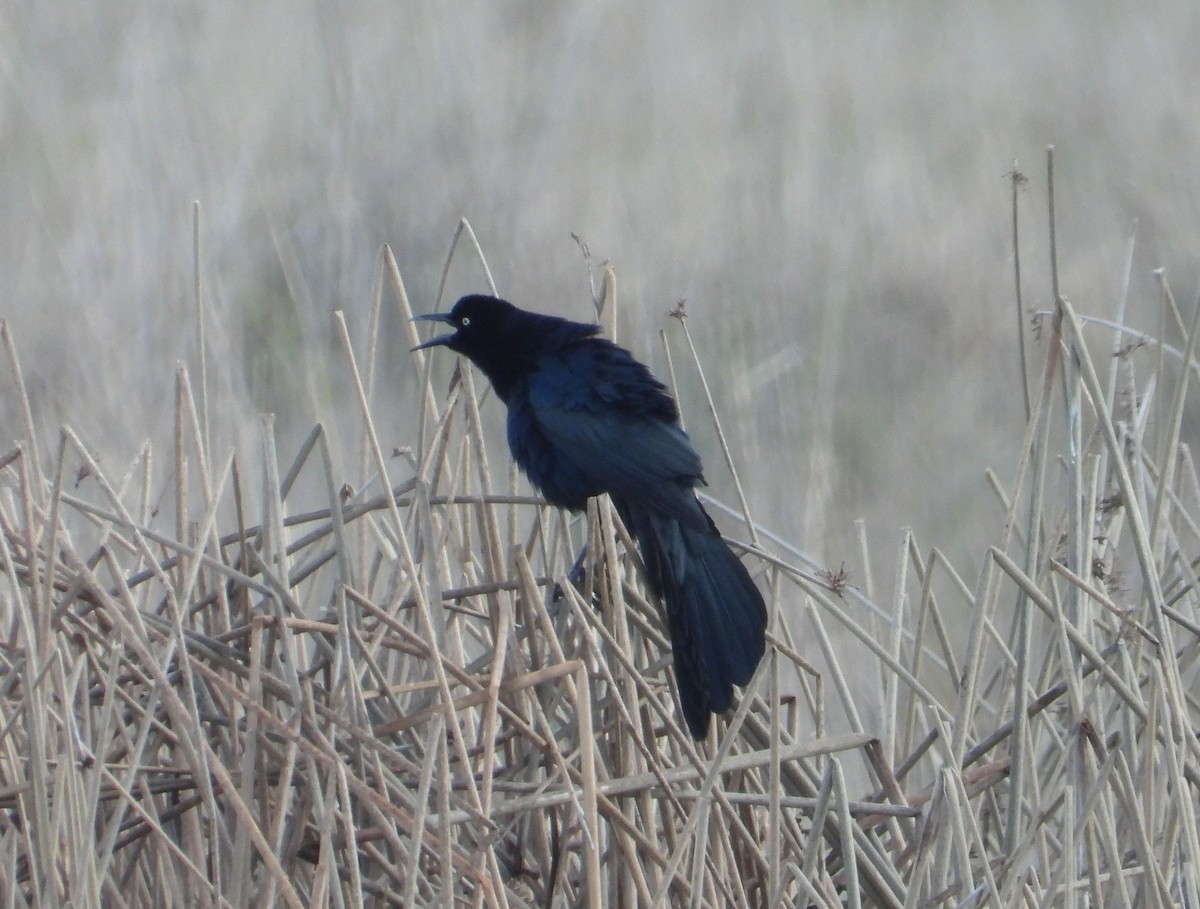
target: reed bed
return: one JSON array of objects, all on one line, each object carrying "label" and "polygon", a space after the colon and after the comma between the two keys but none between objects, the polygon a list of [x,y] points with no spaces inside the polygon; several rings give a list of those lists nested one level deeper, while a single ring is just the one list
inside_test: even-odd
[{"label": "reed bed", "polygon": [[[1042,368],[1031,386],[1022,460],[990,478],[998,508],[997,537],[969,578],[906,529],[883,559],[862,547],[849,570],[825,568],[757,525],[743,503],[721,519],[763,587],[773,612],[767,657],[734,711],[697,744],[678,721],[666,635],[627,534],[603,499],[573,518],[522,492],[505,451],[488,450],[486,426],[501,410],[464,366],[445,390],[420,352],[411,359],[424,413],[406,453],[384,455],[370,408],[381,307],[412,315],[398,269],[385,249],[366,351],[354,351],[344,318],[334,320],[364,430],[358,472],[335,469],[328,431],[318,424],[296,454],[281,461],[266,417],[250,496],[237,459],[207,447],[208,408],[180,369],[166,508],[148,444],[119,476],[106,473],[68,427],[53,452],[38,452],[36,417],[26,403],[22,442],[0,457],[0,806],[0,898],[5,906],[317,906],[636,907],[1200,906],[1200,840],[1197,833],[1200,483],[1186,438],[1200,311],[1180,312],[1163,275],[1161,308],[1175,345],[1124,328],[1124,310],[1085,318],[1054,288],[1054,308],[1040,316]],[[9,393],[25,400],[16,342],[4,331]],[[683,318],[665,332],[680,367],[694,354]],[[298,489],[321,491],[325,506],[307,511],[292,504]],[[589,569],[578,586],[565,578],[583,545]],[[889,589],[876,592],[872,563],[892,568]]]}]

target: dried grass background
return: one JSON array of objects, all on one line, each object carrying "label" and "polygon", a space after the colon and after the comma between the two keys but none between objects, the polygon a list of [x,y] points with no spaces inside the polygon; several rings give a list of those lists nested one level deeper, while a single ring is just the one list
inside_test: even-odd
[{"label": "dried grass background", "polygon": [[[394,257],[383,250],[365,350],[356,350],[341,312],[334,325],[361,422],[360,489],[334,470],[326,427],[316,425],[294,458],[280,458],[270,417],[261,421],[262,458],[251,466],[206,444],[209,415],[185,367],[177,373],[175,446],[161,455],[148,446],[117,475],[105,471],[70,427],[51,453],[20,445],[1,457],[5,644],[0,713],[0,895],[7,905],[572,906],[1180,906],[1200,900],[1196,704],[1200,481],[1181,429],[1200,337],[1200,304],[1180,309],[1161,274],[1159,302],[1175,344],[1123,329],[1123,311],[1085,316],[1063,298],[1039,318],[1048,349],[1011,487],[992,477],[1009,516],[973,578],[906,530],[890,554],[896,582],[885,592],[857,586],[761,528],[743,508],[727,510],[774,613],[768,655],[736,709],[699,744],[676,721],[664,629],[640,582],[630,540],[603,499],[575,520],[521,493],[504,453],[489,450],[484,424],[500,407],[460,364],[447,390],[433,382],[423,353],[411,359],[425,391],[411,449],[384,454],[371,411],[379,324],[386,305],[408,326],[412,310]],[[4,325],[11,394],[32,422],[16,344]],[[695,351],[684,319],[664,336],[676,364]],[[583,543],[593,566],[580,590],[562,580]],[[290,503],[300,483],[325,490],[323,507],[300,511]],[[154,504],[160,489],[175,498],[175,526]],[[617,300],[610,279],[597,299],[610,314]],[[959,611],[972,617],[966,634],[946,618]],[[245,485],[260,486],[263,508],[250,506]]]},{"label": "dried grass background", "polygon": [[[976,4],[959,8],[806,4],[588,4],[188,3],[0,7],[0,795],[0,900],[5,905],[1197,906],[1196,575],[1196,284],[1200,271],[1200,20],[1188,2]],[[601,299],[606,328],[672,384],[706,465],[712,510],[770,596],[773,648],[737,712],[699,747],[677,725],[665,639],[618,524],[602,503],[580,520],[544,508],[510,469],[500,405],[449,357],[414,358],[408,317],[490,286],[529,308],[585,319]],[[596,569],[582,589],[554,588],[585,542]],[[1041,162],[1048,142],[1057,143],[1054,192]]]}]

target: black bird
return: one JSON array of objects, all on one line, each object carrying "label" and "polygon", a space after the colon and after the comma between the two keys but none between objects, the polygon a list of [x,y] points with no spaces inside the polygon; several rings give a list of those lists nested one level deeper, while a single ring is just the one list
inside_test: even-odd
[{"label": "black bird", "polygon": [[693,491],[703,481],[701,461],[679,421],[678,409],[663,384],[626,350],[599,336],[600,326],[526,311],[495,297],[472,295],[461,298],[450,312],[417,317],[450,325],[454,331],[422,343],[416,350],[441,345],[464,355],[483,371],[508,409],[507,436],[513,457],[526,476],[551,504],[580,512],[590,497],[608,492],[620,516],[637,541],[652,588],[664,606],[683,714],[693,737],[706,736],[710,714],[730,709],[733,685],[747,685],[764,653],[767,612],[762,596],[743,564],[726,544]]}]

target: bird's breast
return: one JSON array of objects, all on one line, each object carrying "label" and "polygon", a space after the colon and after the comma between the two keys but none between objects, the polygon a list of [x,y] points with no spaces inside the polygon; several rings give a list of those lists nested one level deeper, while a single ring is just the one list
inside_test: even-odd
[{"label": "bird's breast", "polygon": [[514,460],[533,486],[553,505],[579,511],[585,509],[587,499],[604,491],[570,454],[548,437],[540,426],[528,397],[518,394],[509,405],[507,431],[509,447]]}]

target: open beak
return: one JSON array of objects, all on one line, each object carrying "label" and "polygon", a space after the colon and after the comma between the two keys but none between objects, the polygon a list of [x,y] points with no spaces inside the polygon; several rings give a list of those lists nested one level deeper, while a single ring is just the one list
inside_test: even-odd
[{"label": "open beak", "polygon": [[[421,350],[437,346],[444,346],[454,337],[454,333],[450,333],[436,336],[412,348],[411,351]],[[437,322],[445,324],[452,324],[452,319],[450,315],[445,313],[435,313],[429,314],[414,316],[412,321],[428,321]]]}]

